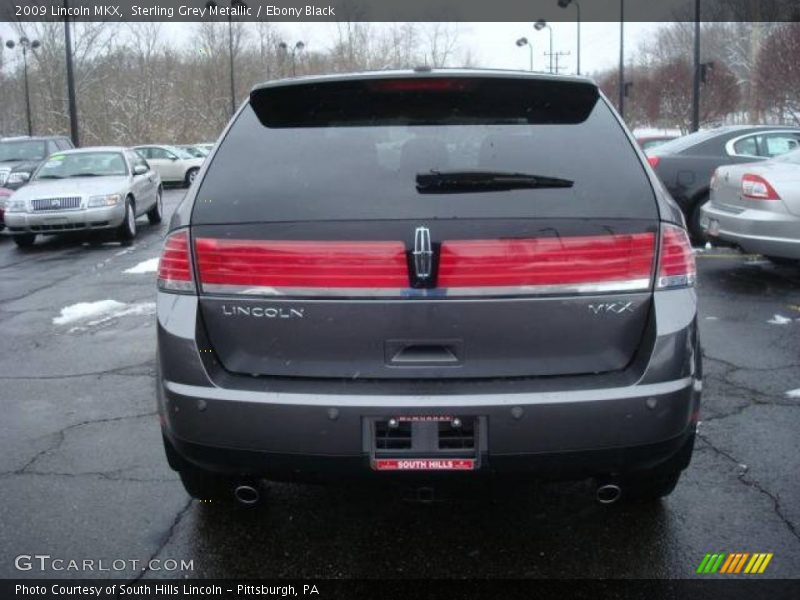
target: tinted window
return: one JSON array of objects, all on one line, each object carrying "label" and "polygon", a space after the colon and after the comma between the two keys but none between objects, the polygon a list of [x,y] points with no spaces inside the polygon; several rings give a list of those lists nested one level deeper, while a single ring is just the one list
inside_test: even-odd
[{"label": "tinted window", "polygon": [[[221,144],[200,187],[192,219],[196,223],[354,219],[401,219],[523,217],[587,217],[652,218],[657,214],[653,191],[633,146],[603,100],[599,100],[581,122],[556,124],[446,124],[276,128],[265,127],[250,105],[246,106]],[[417,193],[415,175],[433,170],[482,170],[520,172],[575,181],[571,188],[429,195]],[[410,119],[407,110],[402,119]]]}]

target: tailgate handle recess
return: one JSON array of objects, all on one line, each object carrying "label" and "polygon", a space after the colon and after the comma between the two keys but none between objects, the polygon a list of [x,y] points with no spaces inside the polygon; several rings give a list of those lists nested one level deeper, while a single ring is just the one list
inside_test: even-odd
[{"label": "tailgate handle recess", "polygon": [[430,345],[426,344],[413,344],[399,349],[391,358],[390,364],[398,365],[419,364],[442,365],[451,365],[458,364],[460,361],[456,354],[456,349],[450,346],[435,344]]}]

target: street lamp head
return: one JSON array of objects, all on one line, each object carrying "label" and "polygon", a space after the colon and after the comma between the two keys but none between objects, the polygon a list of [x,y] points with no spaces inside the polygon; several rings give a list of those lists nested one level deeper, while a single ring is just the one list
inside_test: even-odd
[{"label": "street lamp head", "polygon": [[572,5],[572,0],[557,0],[557,5],[561,8],[567,8],[571,3]]},{"label": "street lamp head", "polygon": [[523,47],[529,44],[527,38],[523,37],[516,40],[516,45],[519,47]]},{"label": "street lamp head", "polygon": [[278,48],[285,51],[288,49],[288,45],[284,42],[282,41],[278,43]]},{"label": "street lamp head", "polygon": [[29,40],[28,38],[23,36],[23,37],[20,38],[19,43],[24,46],[28,46],[29,42]]},{"label": "street lamp head", "polygon": [[535,30],[540,31],[546,27],[548,26],[546,21],[542,19],[540,19],[534,23],[534,26]]},{"label": "street lamp head", "polygon": [[7,48],[12,49],[14,48],[16,44],[15,43],[13,40],[8,40],[5,45],[6,45]]},{"label": "street lamp head", "polygon": [[295,49],[299,51],[301,51],[303,50],[305,46],[304,42],[300,41],[297,41],[295,45]]},{"label": "street lamp head", "polygon": [[41,46],[41,44],[38,40],[34,40],[31,45],[31,49],[35,49]]}]

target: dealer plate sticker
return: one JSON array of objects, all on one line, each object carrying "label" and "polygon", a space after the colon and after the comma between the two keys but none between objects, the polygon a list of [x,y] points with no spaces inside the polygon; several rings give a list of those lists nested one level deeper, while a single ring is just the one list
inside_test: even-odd
[{"label": "dealer plate sticker", "polygon": [[414,471],[437,470],[475,470],[475,459],[374,459],[373,466],[374,470],[395,471]]}]

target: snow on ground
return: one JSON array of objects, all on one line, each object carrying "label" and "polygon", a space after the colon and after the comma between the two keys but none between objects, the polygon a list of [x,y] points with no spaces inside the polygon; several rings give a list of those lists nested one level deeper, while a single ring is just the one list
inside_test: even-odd
[{"label": "snow on ground", "polygon": [[124,270],[124,273],[135,274],[140,274],[153,272],[157,272],[159,259],[160,258],[156,257],[155,258],[149,259],[139,263],[131,268]]},{"label": "snow on ground", "polygon": [[132,315],[155,314],[155,302],[145,302],[129,304],[110,299],[92,302],[82,302],[65,307],[61,309],[61,314],[53,319],[54,325],[64,325],[81,321],[87,321],[86,325],[93,326],[98,325],[119,317]]},{"label": "snow on ground", "polygon": [[793,319],[777,314],[775,314],[772,319],[771,319],[766,322],[770,324],[781,325],[785,325],[791,323]]},{"label": "snow on ground", "polygon": [[786,392],[786,396],[788,397],[795,398],[800,398],[800,388],[792,390]]}]

